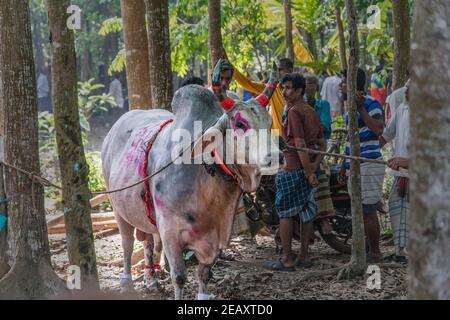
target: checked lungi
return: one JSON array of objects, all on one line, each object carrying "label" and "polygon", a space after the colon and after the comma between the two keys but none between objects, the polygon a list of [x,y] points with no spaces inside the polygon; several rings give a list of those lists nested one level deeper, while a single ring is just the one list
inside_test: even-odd
[{"label": "checked lungi", "polygon": [[396,177],[393,184],[389,199],[389,210],[390,218],[393,234],[393,238],[396,249],[396,251],[400,251],[402,249],[407,247],[408,236],[409,230],[409,199],[408,190],[406,190],[406,196],[402,197],[399,195],[398,190],[399,182],[401,177]]},{"label": "checked lungi", "polygon": [[314,192],[314,197],[317,207],[317,213],[318,217],[325,217],[334,215],[335,211],[332,200],[331,196],[329,180],[329,167],[324,164],[321,164],[318,179],[319,184],[315,193]]},{"label": "checked lungi", "polygon": [[316,206],[313,195],[316,190],[308,182],[302,169],[298,169],[293,171],[286,171],[278,173],[275,180],[276,184],[276,190],[275,207],[280,218],[291,218],[299,215],[303,223],[308,223],[314,219],[316,211]]}]

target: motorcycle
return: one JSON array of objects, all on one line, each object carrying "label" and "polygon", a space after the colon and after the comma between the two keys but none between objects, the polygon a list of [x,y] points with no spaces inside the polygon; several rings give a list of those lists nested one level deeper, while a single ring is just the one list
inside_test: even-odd
[{"label": "motorcycle", "polygon": [[[352,223],[351,210],[351,203],[346,184],[342,184],[338,180],[340,165],[334,163],[330,168],[330,188],[332,201],[336,212],[334,215],[326,217],[316,217],[313,222],[314,232],[319,233],[322,239],[332,248],[342,253],[351,254]],[[275,208],[275,176],[263,176],[259,187],[254,194],[245,193],[243,198],[246,212],[248,219],[254,222],[262,221],[275,235],[275,241],[277,248],[281,245],[281,240],[279,234],[279,218]],[[300,242],[300,236],[299,219],[294,219],[294,239]],[[333,230],[329,233],[322,232],[322,220],[327,218]]]}]

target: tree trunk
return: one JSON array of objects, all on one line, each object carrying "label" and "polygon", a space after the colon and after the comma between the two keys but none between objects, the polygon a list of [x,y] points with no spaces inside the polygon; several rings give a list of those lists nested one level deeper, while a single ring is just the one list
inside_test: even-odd
[{"label": "tree trunk", "polygon": [[319,58],[323,60],[325,57],[325,56],[322,49],[326,46],[325,39],[325,32],[324,27],[321,27],[319,31],[320,48],[319,52],[320,56]]},{"label": "tree trunk", "polygon": [[[0,84],[2,113],[5,119],[4,154],[5,162],[29,172],[40,172],[38,148],[38,130],[36,84],[28,1],[22,0],[0,0],[0,65],[1,73]],[[12,240],[8,244],[12,249],[12,266],[8,273],[0,281],[0,299],[45,299],[66,291],[63,281],[52,271],[44,207],[43,189],[41,185],[33,181],[26,175],[8,166],[5,170],[5,190],[10,197],[7,204],[8,210],[8,238]]]},{"label": "tree trunk", "polygon": [[314,35],[312,33],[305,30],[304,33],[305,39],[308,46],[308,48],[314,58],[315,56],[316,60],[318,56],[317,53],[317,49],[316,47]]},{"label": "tree trunk", "polygon": [[[9,256],[7,256],[7,226],[6,221],[7,217],[6,204],[6,193],[4,187],[4,166],[2,162],[4,159],[4,143],[3,122],[4,118],[2,112],[3,108],[0,101],[0,280],[10,269],[8,262],[9,260]],[[6,223],[2,226],[1,224]],[[0,77],[1,79],[1,72]]]},{"label": "tree trunk", "polygon": [[437,0],[433,1],[417,0],[415,4],[414,26],[412,50],[414,61],[412,68],[412,81],[410,90],[411,124],[410,201],[411,213],[409,243],[409,297],[413,299],[450,299],[450,211],[450,145],[447,140],[450,135],[450,93],[448,89],[450,78],[448,71],[450,67],[450,57],[448,50],[450,43],[449,25],[450,5],[449,0]]},{"label": "tree trunk", "polygon": [[121,9],[122,15],[126,54],[126,64],[129,104],[130,109],[152,109],[150,79],[149,52],[145,16],[145,4],[143,0],[138,0],[133,2],[121,0]]},{"label": "tree trunk", "polygon": [[210,52],[212,66],[214,66],[219,59],[222,58],[222,47],[223,49],[221,30],[221,0],[208,0],[208,10],[209,20],[208,24],[209,30],[208,37]]},{"label": "tree trunk", "polygon": [[171,53],[169,27],[168,6],[168,0],[146,0],[146,4],[148,23],[148,35],[150,75],[150,79],[152,99],[152,107],[171,110],[171,104],[173,92],[173,85],[171,59]]},{"label": "tree trunk", "polygon": [[285,32],[286,44],[286,55],[293,63],[295,58],[294,55],[294,51],[292,33],[292,22],[291,5],[291,1],[289,0],[284,0],[284,7],[286,26]]},{"label": "tree trunk", "polygon": [[343,25],[341,17],[341,11],[339,7],[336,7],[335,11],[337,28],[338,29],[339,45],[339,54],[342,71],[348,69],[347,59],[346,55],[345,38]]},{"label": "tree trunk", "polygon": [[41,35],[40,29],[41,25],[37,22],[34,26],[34,46],[35,56],[34,54],[35,59],[35,63],[38,68],[42,68],[42,71],[45,65],[44,50],[44,42]]},{"label": "tree trunk", "polygon": [[[81,70],[80,75],[81,81],[88,81],[90,78],[90,58],[89,49],[86,45],[83,51],[82,50],[81,59]],[[83,32],[88,33],[89,31],[89,27],[88,20],[83,18],[84,22]],[[67,29],[67,27],[64,28]]]},{"label": "tree trunk", "polygon": [[[349,125],[350,151],[352,156],[360,156],[360,151],[359,130],[357,116],[356,99],[355,101],[356,91],[356,79],[359,56],[359,52],[358,33],[356,21],[356,10],[353,0],[346,0],[348,28],[349,30],[349,48],[350,52],[348,69],[347,74],[347,80],[348,96],[347,100],[349,112]],[[351,268],[351,272],[356,275],[360,275],[364,273],[366,265],[365,238],[362,208],[361,185],[360,163],[355,160],[350,160],[351,191],[351,201],[352,223],[352,245]]]},{"label": "tree trunk", "polygon": [[366,75],[366,86],[367,88],[370,83],[370,78],[368,75],[366,67],[368,59],[367,58],[367,34],[366,32],[362,32],[361,35],[361,48],[362,50],[360,56],[361,54],[361,64],[360,62],[361,67],[364,71]]},{"label": "tree trunk", "polygon": [[408,79],[408,75],[407,73],[410,56],[410,34],[409,7],[408,0],[392,0],[392,9],[394,32],[394,59],[392,89],[395,90],[404,86]]},{"label": "tree trunk", "polygon": [[73,31],[67,29],[66,22],[68,15],[60,13],[71,4],[68,0],[48,0],[49,28],[51,36],[53,89],[52,96],[54,104],[55,125],[62,185],[62,192],[63,198],[62,203],[65,213],[64,217],[66,228],[68,254],[70,264],[79,266],[81,270],[81,282],[82,290],[95,290],[99,288],[91,217],[90,198],[90,192],[88,186],[88,168],[85,157],[79,121],[75,48]]}]

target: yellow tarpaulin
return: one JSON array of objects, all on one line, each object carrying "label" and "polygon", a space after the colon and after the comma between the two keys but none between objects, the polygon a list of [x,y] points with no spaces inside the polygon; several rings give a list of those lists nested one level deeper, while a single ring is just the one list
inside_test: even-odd
[{"label": "yellow tarpaulin", "polygon": [[[282,95],[282,91],[280,85],[278,85],[270,101],[272,117],[272,129],[277,129],[281,130],[282,116],[284,109],[284,99]],[[264,91],[265,85],[264,83],[256,82],[250,80],[245,76],[237,69],[235,67],[234,72],[234,77],[236,81],[241,87],[250,92],[254,94],[260,94]]]}]

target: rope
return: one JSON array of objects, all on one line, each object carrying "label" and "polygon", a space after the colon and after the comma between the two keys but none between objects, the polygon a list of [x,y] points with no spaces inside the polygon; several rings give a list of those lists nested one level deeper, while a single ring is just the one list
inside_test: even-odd
[{"label": "rope", "polygon": [[[193,145],[198,141],[203,139],[204,132],[198,139],[193,141],[190,146],[180,152],[178,156],[160,169],[148,176],[137,182],[119,189],[97,192],[91,192],[92,195],[110,194],[126,190],[136,186],[150,179],[158,174],[163,171],[170,166],[187,151],[192,149]],[[62,187],[59,186],[52,183],[48,180],[41,176],[40,176],[33,172],[29,172],[20,168],[3,161],[0,161],[1,163],[10,168],[22,173],[28,177],[33,182],[41,183],[40,184],[45,187],[53,187],[62,191]],[[212,126],[216,124],[218,120],[216,120],[212,125]]]},{"label": "rope", "polygon": [[[370,159],[361,157],[333,153],[322,151],[301,147],[295,147],[286,145],[286,149],[296,151],[300,151],[309,153],[313,154],[317,154],[341,158],[359,161],[360,162],[364,162],[388,165],[388,162],[383,160]],[[145,182],[160,173],[166,169],[170,166],[188,150],[191,150],[194,143],[198,141],[203,138],[203,134],[197,141],[193,141],[190,146],[183,150],[177,157],[161,168],[152,174],[133,184],[118,189],[106,191],[96,192],[92,192],[92,195],[110,194],[126,190]],[[53,187],[62,190],[62,188],[52,183],[48,180],[38,175],[34,172],[29,172],[3,161],[0,161],[2,163],[6,166],[24,174],[34,183],[38,183],[45,187]],[[401,172],[407,171],[401,168]]]},{"label": "rope", "polygon": [[3,161],[0,162],[1,163],[10,168],[22,173],[27,176],[28,176],[29,179],[38,183],[45,187],[49,187],[51,186],[56,188],[62,190],[62,188],[52,183],[48,180],[38,175],[34,172],[29,172],[22,169],[18,167]]},{"label": "rope", "polygon": [[361,157],[346,155],[339,154],[322,151],[307,148],[299,147],[295,147],[287,145],[286,144],[286,149],[305,152],[313,154],[317,154],[329,156],[342,158],[346,159],[355,160],[361,162],[367,162],[379,164],[388,165],[388,162],[383,160],[370,159]]},{"label": "rope", "polygon": [[[157,171],[152,174],[133,184],[118,189],[106,191],[96,192],[92,192],[92,195],[110,194],[126,190],[136,186],[146,181],[155,176],[167,168],[174,163],[177,159],[181,157],[183,153],[189,149],[191,149],[195,141],[193,141],[189,147],[184,150],[174,159]],[[6,162],[1,162],[6,166],[10,168],[14,169],[26,175],[31,180],[39,183],[45,187],[49,187],[51,186],[56,188],[62,191],[62,187],[56,185],[44,178],[35,174],[36,173],[26,171],[17,167]]]}]

